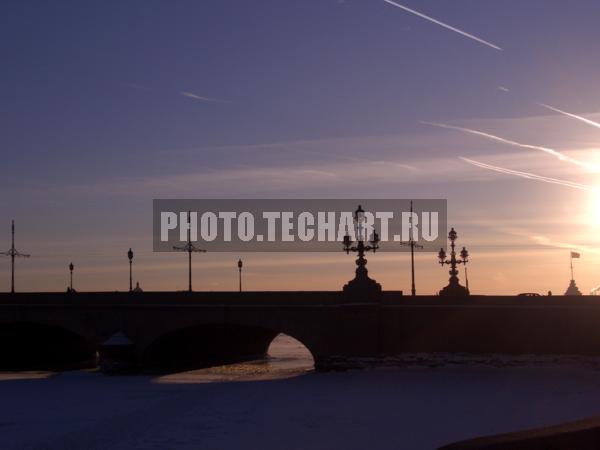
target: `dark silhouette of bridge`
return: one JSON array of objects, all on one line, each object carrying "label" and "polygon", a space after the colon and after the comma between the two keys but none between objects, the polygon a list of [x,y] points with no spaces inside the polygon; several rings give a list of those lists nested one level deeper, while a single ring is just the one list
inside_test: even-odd
[{"label": "dark silhouette of bridge", "polygon": [[94,293],[34,293],[0,294],[0,365],[13,368],[90,360],[98,353],[101,360],[109,358],[106,342],[118,335],[126,342],[119,357],[125,357],[136,367],[202,366],[265,356],[272,340],[282,332],[300,341],[311,352],[317,369],[325,370],[382,363],[406,352],[460,352],[476,354],[565,354],[600,355],[600,304],[594,296],[564,297],[538,297],[480,296],[458,297],[428,296],[402,296],[401,292],[385,291],[377,299],[350,299],[342,292],[196,292]]}]

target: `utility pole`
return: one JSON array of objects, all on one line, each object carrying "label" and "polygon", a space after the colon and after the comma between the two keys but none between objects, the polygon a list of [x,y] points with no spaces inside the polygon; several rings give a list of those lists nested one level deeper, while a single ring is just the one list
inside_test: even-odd
[{"label": "utility pole", "polygon": [[185,246],[181,247],[174,246],[173,248],[174,250],[183,251],[188,253],[188,292],[192,292],[192,252],[205,253],[207,250],[197,248],[192,244],[191,239],[191,213],[192,212],[188,211],[187,216],[188,223],[187,236],[187,243]]},{"label": "utility pole", "polygon": [[70,291],[73,292],[73,274],[74,266],[72,262],[71,262],[69,266],[70,276]]},{"label": "utility pole", "polygon": [[409,246],[411,253],[411,295],[416,296],[415,272],[414,255],[414,248],[423,249],[423,246],[419,244],[414,240],[413,219],[413,202],[411,199],[410,206],[410,233],[408,242],[401,242],[400,246]]},{"label": "utility pole", "polygon": [[133,291],[132,280],[132,262],[134,255],[132,249],[130,248],[127,253],[128,258],[129,262],[129,292],[131,292]]},{"label": "utility pole", "polygon": [[12,244],[10,249],[6,252],[0,254],[4,256],[11,256],[11,293],[15,293],[14,271],[15,273],[15,257],[21,257],[28,258],[31,256],[27,254],[23,254],[16,250],[14,241],[15,231],[14,221],[13,219],[11,228],[12,234]]}]

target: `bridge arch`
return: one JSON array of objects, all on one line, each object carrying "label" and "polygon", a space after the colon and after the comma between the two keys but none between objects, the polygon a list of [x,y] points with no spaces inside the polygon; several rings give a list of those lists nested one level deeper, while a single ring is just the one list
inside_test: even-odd
[{"label": "bridge arch", "polygon": [[274,339],[281,334],[288,335],[306,347],[316,362],[315,354],[303,339],[288,331],[261,326],[235,323],[200,323],[173,329],[159,335],[144,349],[142,360],[144,366],[166,368],[195,368],[244,361],[266,357],[270,346]]},{"label": "bridge arch", "polygon": [[64,368],[94,364],[96,357],[96,344],[83,335],[62,326],[33,321],[23,322],[5,322],[0,324],[0,369],[47,369]]}]

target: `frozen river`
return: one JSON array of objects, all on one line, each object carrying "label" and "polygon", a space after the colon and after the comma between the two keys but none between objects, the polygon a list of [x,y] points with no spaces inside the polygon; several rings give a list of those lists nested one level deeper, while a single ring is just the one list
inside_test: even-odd
[{"label": "frozen river", "polygon": [[312,362],[305,349],[288,337],[282,337],[271,347],[272,359],[267,362],[248,363],[163,376],[110,376],[91,371],[52,373],[37,372],[0,374],[0,445],[3,450],[23,448],[40,449],[262,449],[432,449],[450,442],[475,436],[553,424],[600,414],[600,371],[591,366],[544,366],[498,367],[456,364],[315,374],[310,369]]}]

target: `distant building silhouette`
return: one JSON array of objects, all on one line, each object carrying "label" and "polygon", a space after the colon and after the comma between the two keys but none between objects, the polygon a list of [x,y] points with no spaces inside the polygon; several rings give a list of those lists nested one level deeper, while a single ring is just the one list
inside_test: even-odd
[{"label": "distant building silhouette", "polygon": [[132,291],[132,292],[139,293],[143,292],[142,288],[140,287],[139,282],[136,282],[136,286],[135,287]]},{"label": "distant building silhouette", "polygon": [[570,282],[569,286],[566,291],[564,295],[567,296],[581,296],[582,294],[575,282],[575,280],[571,279]]},{"label": "distant building silhouette", "polygon": [[571,251],[570,254],[570,264],[571,278],[569,286],[566,291],[564,295],[567,296],[581,296],[582,294],[576,285],[574,278],[573,263],[573,258],[578,259],[581,257],[580,253]]}]

